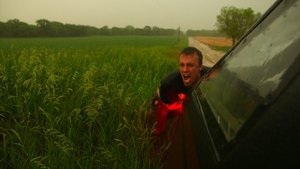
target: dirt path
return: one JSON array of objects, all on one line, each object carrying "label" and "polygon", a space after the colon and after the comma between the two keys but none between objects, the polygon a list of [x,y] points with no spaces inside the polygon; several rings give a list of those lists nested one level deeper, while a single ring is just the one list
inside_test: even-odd
[{"label": "dirt path", "polygon": [[225,54],[224,52],[212,50],[210,47],[200,42],[194,38],[193,37],[189,37],[189,46],[191,46],[195,47],[201,51],[203,55],[203,65],[210,67],[211,67]]}]

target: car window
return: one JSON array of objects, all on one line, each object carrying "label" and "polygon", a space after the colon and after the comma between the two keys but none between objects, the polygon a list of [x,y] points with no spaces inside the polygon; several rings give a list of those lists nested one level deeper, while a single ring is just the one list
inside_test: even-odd
[{"label": "car window", "polygon": [[300,6],[299,1],[295,1],[294,4],[287,4],[281,6],[282,13],[274,13],[260,24],[258,28],[251,32],[222,62],[219,71],[216,68],[211,71],[209,76],[198,87],[199,98],[206,101],[209,106],[214,117],[222,131],[228,141],[234,139],[236,135],[246,121],[252,114],[258,105],[264,104],[269,97],[274,97],[274,91],[278,90],[278,86],[283,82],[282,78],[285,74],[288,68],[295,60],[299,54],[300,40],[300,23],[298,18],[300,15]]}]

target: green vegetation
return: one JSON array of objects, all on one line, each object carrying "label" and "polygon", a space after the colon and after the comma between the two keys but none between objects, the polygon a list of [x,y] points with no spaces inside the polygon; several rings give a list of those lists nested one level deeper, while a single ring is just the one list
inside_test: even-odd
[{"label": "green vegetation", "polygon": [[108,26],[104,26],[100,28],[85,25],[65,24],[55,21],[51,21],[44,19],[40,19],[36,21],[36,25],[30,25],[17,19],[11,19],[6,22],[0,22],[0,37],[74,37],[83,36],[106,35],[164,35],[176,35],[181,31],[178,29],[168,29],[160,28],[156,26],[151,27],[146,25],[144,28],[134,28],[133,26],[129,25],[123,28],[118,27],[114,27],[110,28]]},{"label": "green vegetation", "polygon": [[186,38],[177,43],[177,37],[114,37],[27,39],[0,39],[0,45],[0,168],[24,169],[29,168],[58,168],[62,169],[85,168],[122,168],[135,169],[160,168],[159,153],[155,159],[150,158],[151,140],[151,130],[145,126],[145,114],[149,108],[150,100],[161,78],[170,71],[176,68],[177,64],[176,54],[188,43]]},{"label": "green vegetation", "polygon": [[[134,47],[137,48],[143,48],[167,46],[168,47],[178,45],[177,41],[177,37],[173,36],[92,36],[88,37],[72,37],[40,38],[0,38],[0,49],[8,49],[17,50],[25,48],[48,48],[52,50],[68,49],[83,50],[81,49],[94,50],[106,48],[113,48],[111,47],[117,48],[121,47],[130,48]],[[183,44],[188,42],[183,39]]]},{"label": "green vegetation", "polygon": [[232,47],[226,46],[217,46],[209,45],[210,48],[214,50],[219,51],[225,52],[225,53],[229,51]]},{"label": "green vegetation", "polygon": [[256,13],[250,8],[245,9],[232,6],[225,6],[227,7],[222,7],[220,13],[217,17],[217,21],[216,26],[218,31],[225,34],[228,37],[232,39],[232,44],[235,45],[236,43],[247,31],[256,21],[261,15],[260,13]]}]

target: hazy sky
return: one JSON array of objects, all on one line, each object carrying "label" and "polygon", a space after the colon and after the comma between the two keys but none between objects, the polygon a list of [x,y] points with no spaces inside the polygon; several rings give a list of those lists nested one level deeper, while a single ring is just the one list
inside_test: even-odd
[{"label": "hazy sky", "polygon": [[260,12],[263,14],[276,0],[0,0],[0,21],[5,22],[9,19],[17,19],[30,24],[35,24],[36,19],[46,19],[50,21],[56,21],[64,23],[87,25],[98,27],[109,26],[110,28],[114,26],[120,27],[124,27],[128,25],[132,25],[136,28],[142,28],[147,25],[150,26],[157,26],[161,28],[170,28],[175,29],[180,26],[181,30],[193,29],[197,30],[204,29],[215,29],[216,17],[220,13],[220,9],[225,6],[234,6],[240,8],[251,8],[256,12]]}]

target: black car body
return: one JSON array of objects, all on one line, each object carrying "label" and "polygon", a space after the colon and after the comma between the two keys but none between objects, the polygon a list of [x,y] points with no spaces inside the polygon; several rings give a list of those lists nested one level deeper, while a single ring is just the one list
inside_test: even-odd
[{"label": "black car body", "polygon": [[[193,141],[199,166],[202,169],[238,169],[249,168],[253,169],[260,168],[281,168],[285,169],[294,168],[300,168],[300,52],[300,1],[294,0],[278,0],[269,9],[229,52],[218,62],[212,68],[202,79],[192,93],[190,99],[185,108],[185,113],[191,124]],[[185,162],[189,161],[190,155],[185,155]]]}]

